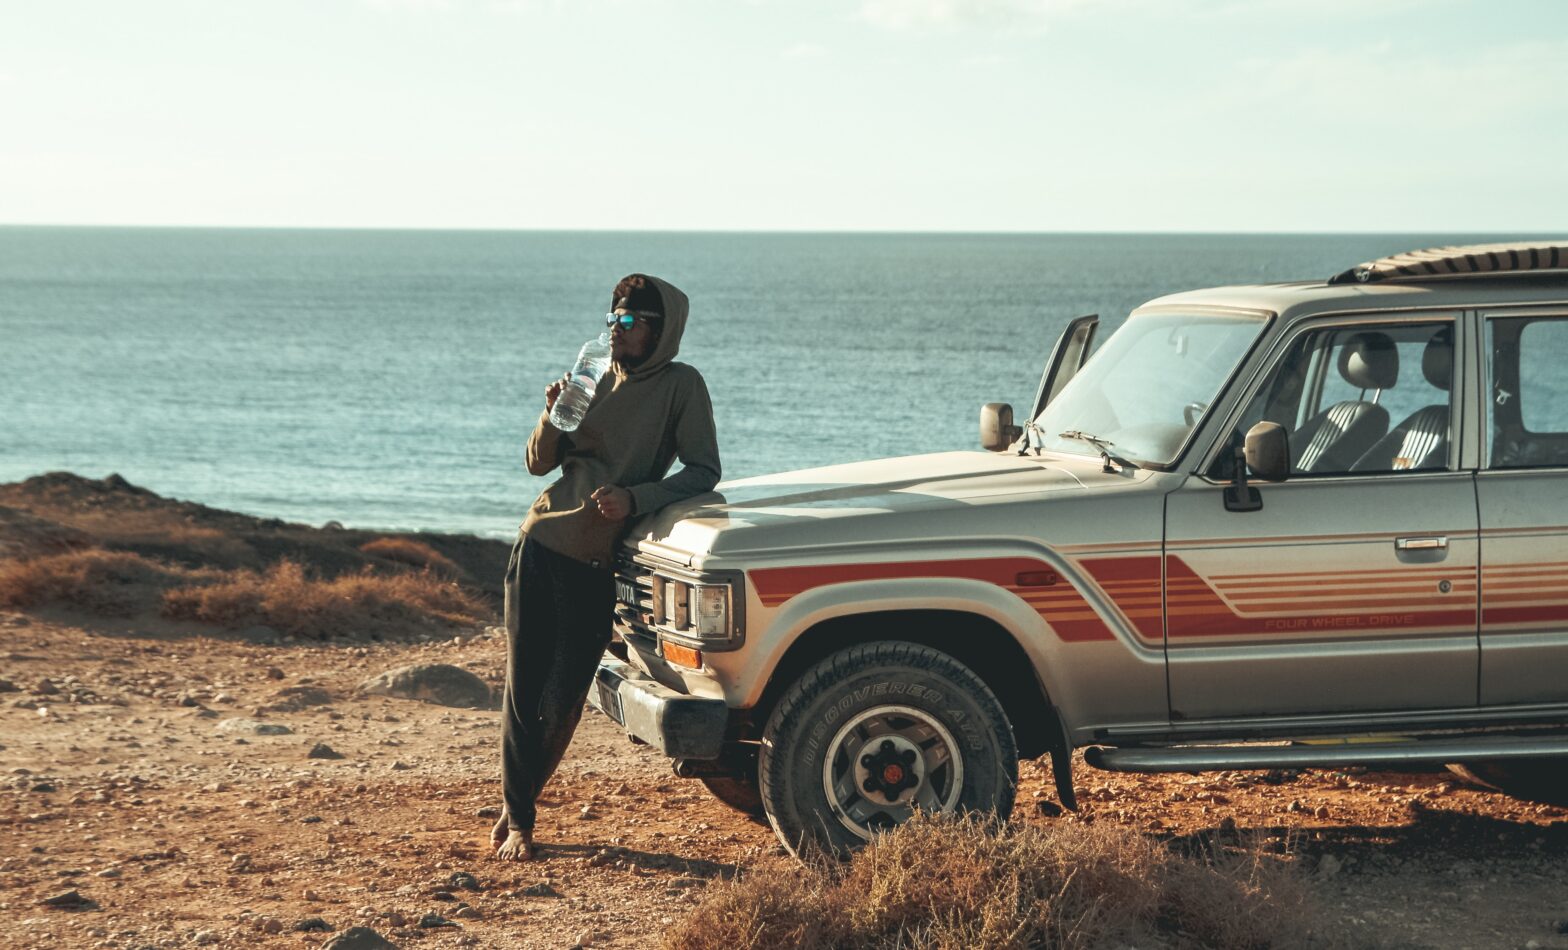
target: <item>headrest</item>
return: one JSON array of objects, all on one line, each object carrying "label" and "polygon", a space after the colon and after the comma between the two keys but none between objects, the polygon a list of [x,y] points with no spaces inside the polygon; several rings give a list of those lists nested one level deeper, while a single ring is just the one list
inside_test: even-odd
[{"label": "headrest", "polygon": [[1427,381],[1436,388],[1447,391],[1450,387],[1452,368],[1452,327],[1445,327],[1436,333],[1428,342],[1423,353],[1422,370]]},{"label": "headrest", "polygon": [[1393,387],[1397,381],[1399,364],[1397,347],[1388,335],[1378,332],[1363,332],[1353,336],[1341,350],[1338,367],[1343,378],[1353,386],[1362,389],[1387,389]]}]

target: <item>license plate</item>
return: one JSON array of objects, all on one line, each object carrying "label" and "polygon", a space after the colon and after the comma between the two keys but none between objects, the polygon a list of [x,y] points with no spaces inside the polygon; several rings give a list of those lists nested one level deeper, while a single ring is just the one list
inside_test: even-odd
[{"label": "license plate", "polygon": [[619,724],[624,725],[624,717],[618,692],[615,688],[602,680],[597,680],[596,685],[600,708],[615,721]]}]

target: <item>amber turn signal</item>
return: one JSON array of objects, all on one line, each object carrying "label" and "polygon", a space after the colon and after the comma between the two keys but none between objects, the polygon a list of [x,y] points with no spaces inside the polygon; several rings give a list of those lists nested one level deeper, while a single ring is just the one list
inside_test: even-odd
[{"label": "amber turn signal", "polygon": [[663,656],[670,664],[692,669],[700,669],[702,662],[702,656],[699,650],[682,646],[665,641],[662,645]]}]

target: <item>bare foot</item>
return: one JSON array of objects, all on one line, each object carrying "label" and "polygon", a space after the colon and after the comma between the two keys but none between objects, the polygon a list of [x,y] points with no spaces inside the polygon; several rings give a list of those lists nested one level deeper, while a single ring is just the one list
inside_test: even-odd
[{"label": "bare foot", "polygon": [[509,820],[507,812],[503,807],[499,818],[491,830],[491,838],[492,846],[498,848],[502,845],[508,836],[509,827]]},{"label": "bare foot", "polygon": [[497,857],[502,860],[528,861],[534,857],[532,830],[510,830],[506,839],[497,850]]}]

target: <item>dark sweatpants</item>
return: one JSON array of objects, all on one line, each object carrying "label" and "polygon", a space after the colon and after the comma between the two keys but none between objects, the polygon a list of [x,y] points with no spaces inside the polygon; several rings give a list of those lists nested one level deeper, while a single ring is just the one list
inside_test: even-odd
[{"label": "dark sweatpants", "polygon": [[505,622],[508,635],[507,677],[503,705],[502,759],[504,800],[511,830],[532,830],[536,820],[535,801],[560,762],[577,725],[599,661],[610,639],[614,602],[613,574],[609,569],[596,568],[554,552],[525,537],[514,546],[505,583]]}]

